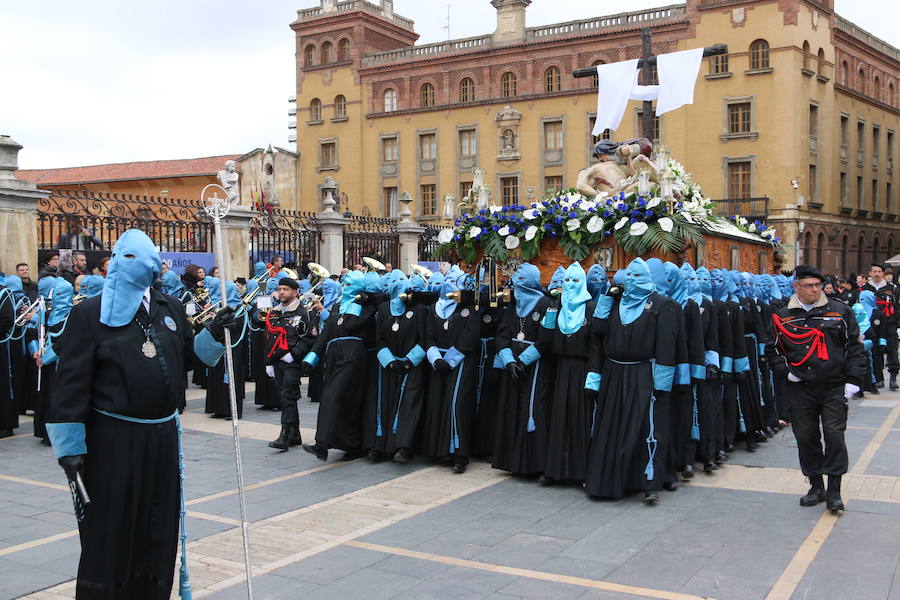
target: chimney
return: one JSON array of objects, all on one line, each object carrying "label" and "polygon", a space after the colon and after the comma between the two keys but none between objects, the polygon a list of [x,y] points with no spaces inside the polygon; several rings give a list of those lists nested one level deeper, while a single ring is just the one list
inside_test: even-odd
[{"label": "chimney", "polygon": [[495,43],[514,43],[524,41],[526,34],[526,10],[533,0],[490,0],[497,12],[497,27],[493,37]]},{"label": "chimney", "polygon": [[381,7],[383,14],[387,17],[391,17],[393,14],[393,4],[394,4],[393,0],[381,0]]}]

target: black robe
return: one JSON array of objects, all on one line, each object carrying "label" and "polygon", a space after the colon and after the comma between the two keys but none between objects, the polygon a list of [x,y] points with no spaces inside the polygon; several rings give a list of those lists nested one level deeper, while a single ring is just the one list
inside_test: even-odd
[{"label": "black robe", "polygon": [[[414,444],[422,412],[429,365],[422,357],[420,363],[403,372],[399,372],[382,367],[379,362],[377,368],[375,404],[368,412],[373,418],[366,422],[365,446],[375,453],[392,455],[401,448],[412,450]],[[424,306],[408,306],[400,316],[394,316],[390,310],[390,300],[378,306],[376,314],[376,352],[388,351],[397,359],[402,359],[416,347],[423,353],[427,310]]]},{"label": "black robe", "polygon": [[509,309],[504,306],[490,307],[487,294],[483,294],[479,315],[481,326],[478,354],[478,369],[476,385],[476,417],[473,438],[473,456],[481,458],[490,457],[493,451],[497,422],[497,406],[499,394],[500,372],[494,366],[494,360],[497,351],[496,340],[498,325],[501,315]]},{"label": "black robe", "polygon": [[619,303],[613,306],[608,319],[593,319],[600,339],[594,338],[604,360],[590,453],[590,464],[584,489],[592,496],[619,498],[629,491],[655,491],[659,489],[665,472],[669,427],[666,419],[670,413],[671,387],[675,371],[677,348],[673,342],[677,337],[677,303],[665,301],[659,294],[652,293],[639,318],[627,325],[623,325],[619,315]]},{"label": "black robe", "polygon": [[444,458],[452,456],[458,464],[466,464],[472,452],[472,438],[475,420],[480,330],[481,319],[472,307],[458,306],[447,320],[439,317],[433,305],[427,309],[424,347],[426,351],[432,347],[445,350],[454,347],[466,357],[458,365],[444,374],[435,370],[430,371],[424,413],[422,419],[420,450],[423,455],[435,458]]},{"label": "black robe", "polygon": [[[192,355],[192,335],[180,301],[151,288],[150,321],[157,340],[158,356],[148,360],[140,350],[146,338],[136,320],[122,327],[108,327],[99,322],[101,297],[90,298],[73,308],[59,362],[57,389],[48,411],[48,423],[85,423],[88,454],[85,459],[84,479],[91,502],[79,527],[82,550],[76,590],[78,600],[95,599],[168,600],[171,590],[178,539],[179,511],[179,480],[177,427],[174,419],[155,425],[130,422],[100,414],[98,410],[136,418],[159,420],[175,413],[183,390],[183,374]],[[166,316],[175,326],[175,332],[165,323]]]},{"label": "black robe", "polygon": [[367,346],[374,345],[374,306],[363,306],[360,316],[333,313],[317,339],[312,351],[316,354],[322,367],[324,382],[317,419],[316,444],[322,448],[335,448],[347,451],[357,451],[363,449],[363,404],[366,392]]},{"label": "black robe", "polygon": [[[700,429],[700,437],[697,448],[697,458],[703,461],[715,461],[719,451],[724,449],[724,437],[722,431],[722,385],[720,377],[713,379],[706,379],[698,386],[698,421]],[[720,324],[717,306],[711,300],[704,298],[700,307],[705,362],[721,370],[721,349],[719,337]]]},{"label": "black robe", "polygon": [[[549,305],[549,299],[540,298],[530,314],[523,318],[518,317],[514,303],[501,313],[496,338],[496,349],[498,354],[508,348],[516,358],[532,344],[542,356],[524,368],[524,372],[516,381],[505,370],[501,371],[496,417],[496,431],[494,442],[492,467],[518,475],[540,475],[545,470],[552,389],[554,378],[553,359],[546,344],[547,338],[540,323]],[[518,339],[519,330],[524,334],[524,339]]]},{"label": "black robe", "polygon": [[700,308],[693,299],[688,299],[683,307],[677,306],[681,315],[679,336],[683,341],[678,342],[680,352],[684,352],[684,359],[679,358],[676,384],[673,388],[672,419],[672,443],[670,447],[671,468],[678,472],[696,460],[699,431],[698,388],[705,379],[704,342]]},{"label": "black robe", "polygon": [[[226,361],[224,357],[213,367],[208,367],[206,393],[205,412],[210,414],[215,418],[232,418],[231,410]],[[232,340],[233,372],[235,380],[235,393],[238,418],[242,418],[245,395],[245,368],[243,358],[247,342],[246,336],[247,332],[244,328],[244,335],[237,334]],[[241,315],[236,318],[237,323],[242,323],[247,319],[246,315]]]},{"label": "black robe", "polygon": [[4,287],[0,285],[0,430],[10,430],[18,427],[18,409],[15,395],[14,376],[14,356],[16,349],[21,347],[20,341],[12,339],[17,332],[15,325],[16,314],[15,301],[11,293],[7,292]]},{"label": "black robe", "polygon": [[597,324],[593,316],[596,304],[589,300],[585,307],[585,323],[572,334],[563,334],[557,326],[544,332],[546,343],[555,365],[553,386],[550,398],[550,415],[544,476],[555,481],[584,481],[587,475],[591,428],[596,394],[585,389],[586,376],[590,372],[600,372],[600,363],[597,344],[592,343],[592,330]]}]

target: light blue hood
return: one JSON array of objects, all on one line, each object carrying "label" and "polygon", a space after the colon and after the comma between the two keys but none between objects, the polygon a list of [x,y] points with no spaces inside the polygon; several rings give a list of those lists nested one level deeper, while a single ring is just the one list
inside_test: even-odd
[{"label": "light blue hood", "polygon": [[121,327],[130,323],[134,318],[141,304],[145,291],[150,287],[161,272],[161,259],[151,239],[140,229],[130,229],[125,232],[115,244],[105,280],[101,299],[100,322],[111,327]]}]

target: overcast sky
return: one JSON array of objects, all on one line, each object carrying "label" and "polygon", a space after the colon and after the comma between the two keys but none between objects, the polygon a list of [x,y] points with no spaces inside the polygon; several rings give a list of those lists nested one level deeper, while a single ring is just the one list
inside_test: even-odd
[{"label": "overcast sky", "polygon": [[[260,2],[227,2],[208,0],[157,0],[153,2],[44,0],[28,2],[6,2],[0,11],[5,52],[0,95],[0,134],[10,135],[25,147],[19,157],[21,168],[43,168],[240,153],[268,144],[287,146],[287,97],[294,91],[294,45],[289,23],[296,18],[296,10],[319,5],[318,0],[264,0]],[[446,39],[447,3],[450,7],[450,34],[454,39],[493,32],[496,15],[488,0],[395,0],[395,12],[414,20],[422,44]],[[528,27],[671,4],[657,0],[534,0],[527,13]],[[900,46],[900,35],[896,27],[900,13],[899,0],[836,0],[837,12],[895,46]]]}]

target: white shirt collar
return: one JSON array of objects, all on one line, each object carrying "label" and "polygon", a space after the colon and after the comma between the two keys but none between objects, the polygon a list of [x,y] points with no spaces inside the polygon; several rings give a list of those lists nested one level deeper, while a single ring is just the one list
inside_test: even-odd
[{"label": "white shirt collar", "polygon": [[149,315],[150,309],[150,288],[148,287],[145,291],[143,296],[142,303],[144,307]]}]

